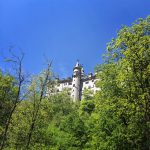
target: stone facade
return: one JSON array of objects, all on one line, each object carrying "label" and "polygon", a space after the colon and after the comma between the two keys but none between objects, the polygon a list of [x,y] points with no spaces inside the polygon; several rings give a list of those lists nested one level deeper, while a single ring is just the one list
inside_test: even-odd
[{"label": "stone facade", "polygon": [[83,68],[83,66],[79,64],[78,60],[74,68],[73,69],[73,73],[72,77],[65,79],[60,80],[60,79],[57,78],[57,83],[55,87],[55,92],[60,92],[64,90],[65,89],[67,89],[69,91],[70,95],[73,99],[74,101],[79,100],[81,100],[83,97],[83,92],[85,89],[89,89],[94,92],[92,93],[94,94],[100,89],[98,88],[97,88],[95,84],[98,79],[96,79],[96,74],[94,74],[90,73],[89,75],[85,75]]}]

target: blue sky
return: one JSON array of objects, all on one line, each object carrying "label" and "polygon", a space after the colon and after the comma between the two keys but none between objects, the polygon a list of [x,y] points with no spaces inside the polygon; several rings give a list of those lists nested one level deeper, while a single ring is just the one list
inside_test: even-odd
[{"label": "blue sky", "polygon": [[[0,0],[0,53],[7,55],[8,48],[12,45],[16,46],[16,49],[21,48],[25,52],[24,65],[25,71],[31,73],[40,73],[44,66],[44,56],[53,61],[53,68],[55,73],[60,75],[61,78],[72,75],[72,68],[75,64],[78,58],[83,65],[86,73],[93,72],[95,65],[102,63],[102,56],[106,51],[106,45],[112,38],[116,36],[116,31],[120,29],[121,25],[126,25],[130,26],[137,18],[146,18],[150,13],[150,0]],[[5,66],[0,58],[0,67],[5,68]]]}]

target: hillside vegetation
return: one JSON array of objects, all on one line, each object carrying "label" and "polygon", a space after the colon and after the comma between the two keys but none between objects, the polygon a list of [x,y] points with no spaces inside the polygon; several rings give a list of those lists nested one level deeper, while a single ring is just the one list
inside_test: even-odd
[{"label": "hillside vegetation", "polygon": [[104,57],[105,64],[97,65],[95,68],[98,73],[99,80],[97,85],[101,90],[97,92],[97,94],[93,96],[86,91],[83,101],[73,103],[66,90],[56,95],[47,96],[46,92],[48,87],[53,87],[55,83],[53,78],[53,74],[51,70],[51,63],[48,64],[47,68],[40,74],[29,79],[23,74],[22,63],[23,57],[16,57],[13,55],[12,59],[6,60],[16,65],[16,74],[0,71],[0,149],[11,150],[78,150],[150,150],[150,16],[145,19],[139,19],[130,27],[125,26],[117,33],[117,37],[113,39],[107,46],[107,52]]}]

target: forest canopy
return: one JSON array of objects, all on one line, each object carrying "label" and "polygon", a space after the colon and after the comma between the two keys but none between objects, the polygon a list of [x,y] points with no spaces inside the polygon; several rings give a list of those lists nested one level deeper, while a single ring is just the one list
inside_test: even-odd
[{"label": "forest canopy", "polygon": [[85,92],[85,96],[83,100],[78,102],[73,102],[66,90],[58,94],[47,96],[47,87],[54,87],[55,83],[51,67],[52,63],[48,63],[47,68],[39,74],[27,79],[26,78],[23,71],[22,64],[23,57],[14,57],[10,61],[16,65],[16,75],[1,70],[0,75],[0,149],[10,150],[21,149],[42,150],[40,149],[51,150],[133,150],[150,150],[150,16],[145,19],[138,19],[131,27],[123,26],[117,34],[117,37],[113,39],[107,46],[107,51],[104,57],[104,63],[96,66],[95,68],[98,72],[97,78],[99,79],[97,85],[101,90],[92,96],[90,92]]}]

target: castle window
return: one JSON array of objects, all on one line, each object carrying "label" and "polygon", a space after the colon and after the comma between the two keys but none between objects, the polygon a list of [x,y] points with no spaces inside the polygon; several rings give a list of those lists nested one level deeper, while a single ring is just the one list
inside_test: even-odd
[{"label": "castle window", "polygon": [[57,89],[57,92],[59,92],[59,89]]},{"label": "castle window", "polygon": [[69,84],[70,85],[72,85],[71,81]]},{"label": "castle window", "polygon": [[90,81],[86,81],[85,84],[88,84],[89,82]]},{"label": "castle window", "polygon": [[75,84],[73,84],[73,87],[75,87]]}]

